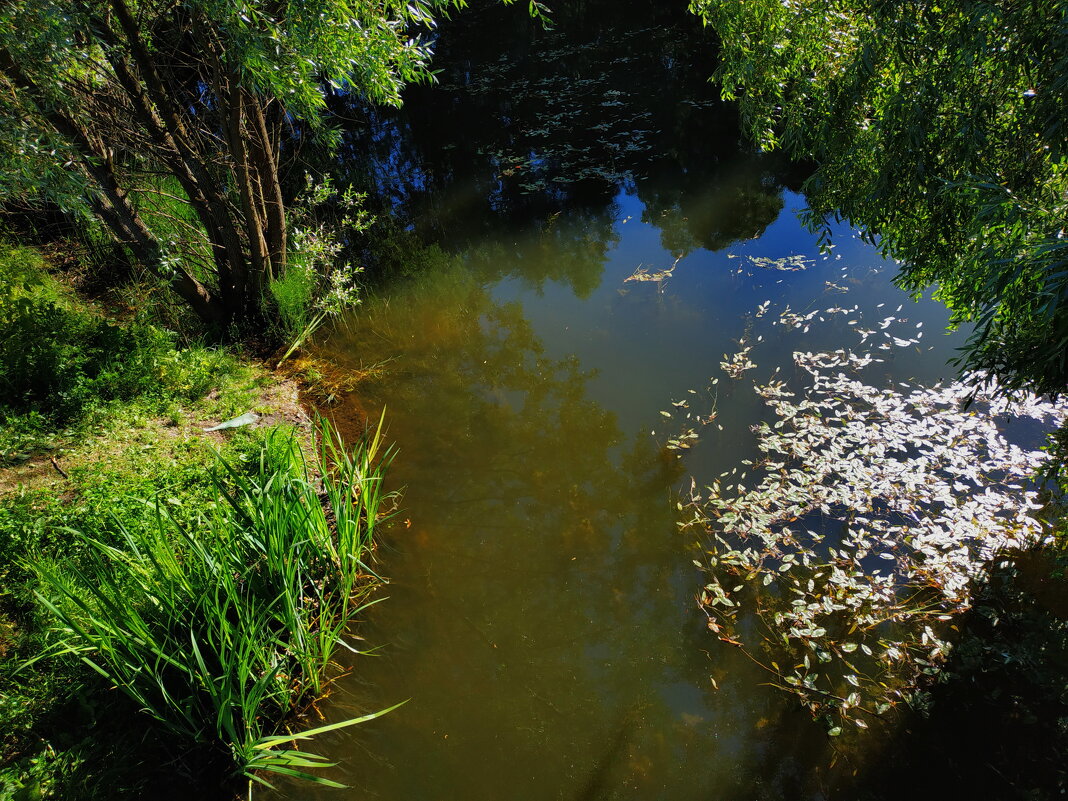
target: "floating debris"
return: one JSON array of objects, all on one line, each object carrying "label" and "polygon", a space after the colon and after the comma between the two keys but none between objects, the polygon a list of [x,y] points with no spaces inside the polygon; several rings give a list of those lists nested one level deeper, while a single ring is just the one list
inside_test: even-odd
[{"label": "floating debris", "polygon": [[727,373],[729,377],[736,379],[741,378],[745,372],[757,366],[748,356],[751,351],[753,346],[743,346],[741,350],[734,354],[729,356],[724,354],[723,359],[720,363],[720,367]]},{"label": "floating debris", "polygon": [[802,256],[798,254],[788,256],[776,259],[765,257],[761,257],[747,256],[749,263],[756,267],[763,269],[784,272],[792,272],[805,270],[810,266],[815,263],[814,259]]},{"label": "floating debris", "polygon": [[[983,374],[927,388],[903,383],[885,389],[861,378],[865,370],[884,361],[879,353],[920,343],[924,325],[899,316],[904,305],[866,326],[858,305],[797,312],[787,306],[771,324],[804,331],[839,314],[871,350],[795,351],[792,363],[807,378],[797,390],[775,376],[753,386],[772,412],[772,419],[754,428],[761,458],[728,471],[702,490],[694,484],[679,527],[701,532],[704,557],[696,562],[706,575],[700,599],[710,630],[725,642],[742,649],[775,677],[775,685],[796,695],[838,735],[846,724],[861,730],[896,705],[916,697],[928,679],[938,674],[952,647],[947,634],[956,616],[972,607],[972,589],[1004,552],[1045,542],[1050,534],[1034,513],[1039,507],[1029,480],[1049,458],[1043,450],[1023,448],[1006,440],[998,424],[1026,417],[1052,428],[1068,421],[1068,401],[1055,404],[1029,394],[1004,395]],[[756,366],[748,356],[753,347],[743,338],[740,351],[719,364],[735,380]],[[682,451],[693,442],[686,427],[668,446]],[[755,614],[771,636],[761,639],[749,622]],[[758,304],[754,317],[767,315],[772,304]]]},{"label": "floating debris", "polygon": [[788,330],[802,327],[806,323],[810,321],[819,314],[819,310],[815,310],[804,315],[792,311],[788,304],[785,309],[780,313],[778,320],[774,324],[782,325]]},{"label": "floating debris", "polygon": [[[702,531],[705,559],[696,561],[707,581],[699,597],[711,631],[724,641],[746,649],[740,618],[755,613],[774,635],[747,653],[776,676],[776,685],[796,695],[816,714],[867,729],[868,721],[916,693],[924,677],[937,674],[952,647],[945,634],[954,617],[972,606],[971,588],[1005,549],[1026,547],[1047,540],[1048,531],[1032,513],[1040,507],[1028,481],[1049,456],[1007,442],[998,427],[998,420],[1027,417],[1055,427],[1068,419],[1068,403],[1054,404],[1031,395],[1003,396],[982,374],[944,386],[880,389],[854,376],[880,358],[843,349],[832,352],[796,352],[793,361],[811,380],[798,396],[776,380],[754,386],[776,418],[755,428],[762,459],[745,464],[755,483],[747,488],[735,467],[700,491],[694,484],[681,528]],[[842,727],[832,721],[832,735]]]},{"label": "floating debris", "polygon": [[256,423],[260,418],[255,412],[248,412],[237,417],[220,423],[214,426],[203,429],[205,433],[215,432],[216,431],[237,428]]},{"label": "floating debris", "polygon": [[672,264],[670,268],[654,272],[650,272],[640,264],[632,274],[624,279],[624,283],[633,281],[640,282],[655,282],[659,285],[671,277],[676,267],[683,256],[679,255]]}]

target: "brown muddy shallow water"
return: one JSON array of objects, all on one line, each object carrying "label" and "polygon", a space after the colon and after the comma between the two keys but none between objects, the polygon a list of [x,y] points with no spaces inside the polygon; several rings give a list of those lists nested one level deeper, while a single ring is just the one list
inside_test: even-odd
[{"label": "brown muddy shallow water", "polygon": [[[857,342],[855,323],[897,315],[899,330],[924,322],[926,339],[886,351],[885,379],[931,382],[953,373],[944,365],[964,336],[943,334],[948,313],[934,301],[911,302],[890,283],[895,269],[844,225],[833,227],[835,248],[826,254],[800,222],[795,170],[747,155],[731,114],[707,83],[712,47],[693,21],[639,9],[583,26],[566,14],[557,32],[500,33],[493,13],[441,32],[441,86],[414,91],[403,114],[380,118],[367,141],[378,148],[378,181],[420,235],[441,243],[331,334],[321,352],[341,368],[370,371],[357,395],[372,418],[384,409],[397,454],[389,481],[404,493],[399,512],[380,543],[377,568],[390,581],[359,632],[364,650],[321,708],[327,720],[339,720],[408,700],[404,707],[370,724],[325,735],[312,748],[340,763],[327,774],[351,789],[285,788],[282,798],[474,801],[481,799],[764,799],[884,797],[869,786],[889,745],[907,738],[908,719],[886,733],[836,741],[742,653],[711,637],[695,600],[703,579],[691,562],[700,546],[676,526],[679,490],[737,466],[755,451],[751,426],[765,414],[747,380],[730,380],[719,365],[748,336],[759,379],[790,365],[793,350],[835,348]],[[717,416],[683,457],[664,446],[687,422],[671,403],[688,398],[690,413]],[[838,306],[857,309],[787,331],[780,315]],[[662,272],[675,266],[664,281],[626,281],[637,271]]]}]

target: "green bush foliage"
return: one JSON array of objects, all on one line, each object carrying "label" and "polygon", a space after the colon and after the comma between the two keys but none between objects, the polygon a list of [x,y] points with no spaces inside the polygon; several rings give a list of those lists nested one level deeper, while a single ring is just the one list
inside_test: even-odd
[{"label": "green bush foliage", "polygon": [[815,159],[819,168],[805,185],[810,224],[820,229],[828,218],[846,217],[864,228],[887,254],[903,261],[899,284],[916,295],[934,285],[937,296],[953,309],[955,322],[975,322],[975,331],[959,362],[964,369],[995,374],[1003,388],[1062,394],[1068,386],[1068,238],[1068,103],[1068,5],[1062,0],[974,3],[957,0],[747,0],[743,2],[691,0],[691,9],[715,29],[721,42],[718,75],[725,96],[737,99],[751,137],[765,150],[781,146],[794,157]]},{"label": "green bush foliage", "polygon": [[204,349],[176,350],[173,335],[141,320],[122,325],[104,319],[69,298],[45,272],[42,258],[30,250],[9,247],[0,252],[0,408],[10,412],[36,412],[54,425],[65,426],[94,405],[141,396],[195,400],[209,390],[231,361],[225,355]]}]

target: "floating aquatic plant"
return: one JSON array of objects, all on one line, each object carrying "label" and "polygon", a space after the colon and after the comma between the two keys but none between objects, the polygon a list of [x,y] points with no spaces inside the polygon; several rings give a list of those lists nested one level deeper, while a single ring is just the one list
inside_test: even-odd
[{"label": "floating aquatic plant", "polygon": [[754,266],[763,269],[784,272],[794,272],[804,270],[815,263],[814,259],[806,257],[800,254],[793,254],[786,257],[775,259],[767,257],[747,256],[748,262]]},{"label": "floating aquatic plant", "polygon": [[[1049,457],[1041,450],[1023,448],[1006,440],[1001,423],[1026,418],[1054,427],[1068,418],[1068,404],[1054,404],[1029,395],[1006,396],[982,376],[930,387],[901,384],[884,389],[861,377],[880,358],[844,349],[833,352],[793,354],[804,384],[797,392],[775,378],[753,387],[772,412],[772,420],[754,427],[761,457],[723,475],[703,489],[693,487],[681,527],[702,532],[705,583],[699,599],[710,629],[723,641],[741,648],[775,676],[775,684],[797,695],[814,713],[828,719],[830,733],[839,734],[847,721],[861,728],[896,704],[914,698],[926,675],[936,675],[952,647],[949,636],[954,617],[971,607],[973,590],[1003,552],[1042,543],[1048,532],[1035,513],[1039,506],[1030,479]],[[787,309],[777,321],[788,329],[804,326],[821,314],[846,314],[850,326],[878,348],[915,345],[922,333],[899,337],[889,325],[904,322],[892,314],[871,329],[861,328],[858,310],[834,308],[800,315]],[[748,360],[748,348],[720,366],[731,373],[735,361]],[[767,636],[754,638],[754,621],[762,624]]]},{"label": "floating aquatic plant", "polygon": [[671,277],[676,267],[683,256],[679,255],[674,261],[670,267],[657,271],[651,271],[642,264],[639,265],[631,275],[624,279],[624,283],[631,282],[656,282],[659,288],[662,292],[663,283]]},{"label": "floating aquatic plant", "polygon": [[740,343],[741,349],[737,352],[730,355],[724,354],[723,359],[720,363],[720,367],[732,378],[737,379],[741,378],[747,371],[756,367],[756,363],[752,361],[749,355],[753,348],[753,345],[747,345],[744,341]]}]

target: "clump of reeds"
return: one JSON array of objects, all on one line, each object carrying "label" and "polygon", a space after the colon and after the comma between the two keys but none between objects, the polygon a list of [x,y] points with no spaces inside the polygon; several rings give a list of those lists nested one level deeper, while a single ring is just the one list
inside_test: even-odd
[{"label": "clump of reeds", "polygon": [[354,616],[366,607],[372,586],[365,560],[383,500],[382,475],[391,455],[381,447],[381,426],[348,448],[325,422],[319,426],[317,466],[308,466],[294,437],[278,430],[267,436],[250,468],[241,469],[220,459],[215,478],[221,502],[194,525],[180,526],[158,503],[154,525],[137,529],[118,526],[112,544],[82,531],[72,533],[88,546],[89,557],[78,564],[45,563],[33,565],[44,586],[39,598],[56,616],[57,651],[76,654],[131,698],[169,734],[188,744],[211,745],[228,752],[235,773],[266,784],[260,773],[266,771],[334,784],[307,771],[328,765],[322,758],[284,746],[313,734],[376,717],[378,713],[294,735],[281,729],[307,702],[322,693],[333,654]]}]

